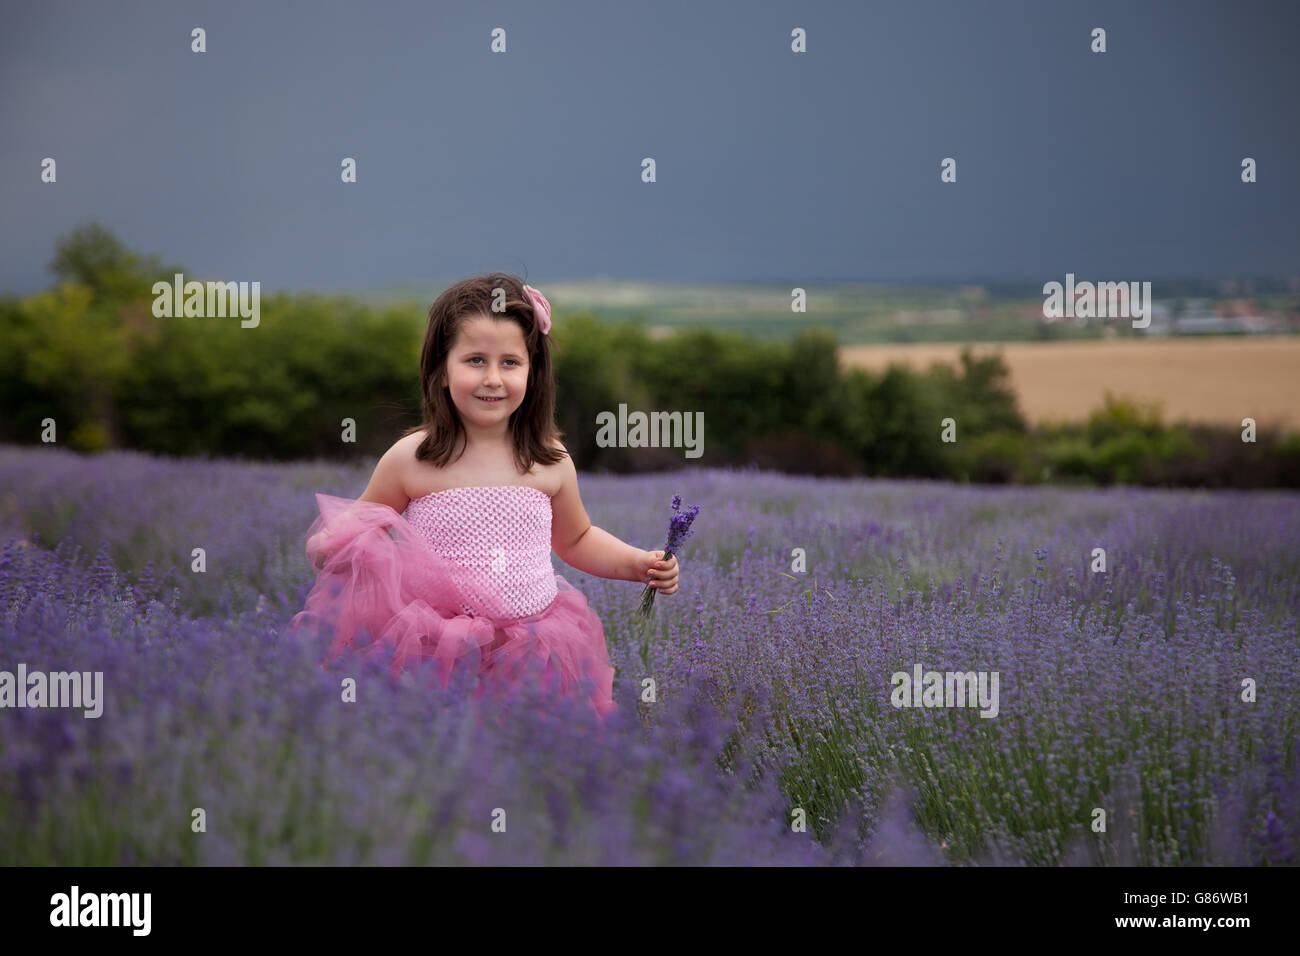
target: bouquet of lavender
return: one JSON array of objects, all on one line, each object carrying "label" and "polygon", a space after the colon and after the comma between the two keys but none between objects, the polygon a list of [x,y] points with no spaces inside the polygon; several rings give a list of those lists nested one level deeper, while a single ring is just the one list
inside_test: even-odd
[{"label": "bouquet of lavender", "polygon": [[[684,539],[692,534],[691,526],[699,511],[699,505],[692,506],[684,511],[680,511],[681,501],[680,495],[675,495],[671,503],[674,514],[670,520],[668,537],[661,560],[667,560],[674,556],[676,549]],[[650,614],[657,589],[647,585],[643,590],[638,611],[643,618]]]}]

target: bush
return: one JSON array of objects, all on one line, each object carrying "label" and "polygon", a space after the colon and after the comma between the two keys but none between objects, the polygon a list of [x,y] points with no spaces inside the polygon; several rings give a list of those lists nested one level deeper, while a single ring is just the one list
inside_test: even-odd
[{"label": "bush", "polygon": [[1093,445],[1100,445],[1112,439],[1138,434],[1150,438],[1157,438],[1164,430],[1160,420],[1160,405],[1143,406],[1127,399],[1116,399],[1108,389],[1104,394],[1103,406],[1089,415],[1087,426],[1087,437]]},{"label": "bush", "polygon": [[1099,470],[1095,461],[1093,450],[1086,440],[1076,437],[1060,437],[1048,441],[1042,451],[1044,475],[1047,480],[1066,479],[1083,479],[1085,483],[1094,483]]},{"label": "bush", "polygon": [[[977,358],[963,348],[959,368],[936,365],[923,374],[895,365],[878,374],[838,367],[836,337],[824,328],[806,328],[789,344],[703,329],[682,330],[669,339],[652,339],[639,322],[611,324],[586,313],[555,317],[556,423],[579,469],[629,472],[697,465],[756,465],[805,474],[954,478],[989,483],[1054,480],[1230,487],[1300,487],[1300,436],[1261,431],[1258,443],[1244,444],[1235,428],[1164,427],[1158,411],[1110,395],[1083,425],[1027,429],[1000,353]],[[36,443],[43,419],[52,418],[69,445],[85,452],[126,446],[162,454],[286,459],[377,456],[420,415],[419,353],[426,321],[424,303],[375,310],[345,297],[276,294],[263,299],[260,325],[245,330],[235,318],[155,318],[151,306],[152,281],[186,269],[135,255],[99,226],[90,226],[61,241],[52,268],[60,282],[55,288],[24,298],[0,297],[0,441]],[[704,459],[685,459],[681,448],[600,448],[595,417],[622,404],[631,411],[704,413]],[[957,444],[940,441],[941,420],[957,421]],[[355,423],[355,441],[343,441],[343,421]]]},{"label": "bush", "polygon": [[977,436],[970,441],[973,464],[969,472],[970,480],[978,483],[1001,484],[1031,480],[1027,438],[1023,433],[1001,430],[989,434]]}]

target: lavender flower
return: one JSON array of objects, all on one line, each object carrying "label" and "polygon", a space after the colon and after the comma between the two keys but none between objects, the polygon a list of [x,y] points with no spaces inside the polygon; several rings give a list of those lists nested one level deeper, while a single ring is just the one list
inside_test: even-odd
[{"label": "lavender flower", "polygon": [[[692,506],[684,511],[680,511],[681,495],[674,495],[671,504],[674,514],[670,520],[669,532],[661,560],[667,560],[673,557],[681,542],[692,534],[691,526],[699,511],[699,505]],[[637,612],[644,618],[650,614],[657,589],[648,585],[643,590]]]},{"label": "lavender flower", "polygon": [[[692,468],[692,485],[722,503],[691,555],[696,598],[649,618],[642,657],[626,612],[626,582],[584,577],[584,594],[605,625],[620,714],[598,738],[577,697],[555,697],[541,680],[519,698],[477,697],[474,676],[463,670],[448,688],[422,668],[391,684],[386,660],[355,651],[332,672],[319,668],[329,640],[289,640],[283,628],[315,578],[302,550],[314,488],[354,496],[366,485],[369,467],[175,461],[122,452],[89,458],[57,448],[0,448],[0,670],[103,671],[104,709],[100,719],[26,707],[0,709],[0,853],[10,865],[487,865],[782,866],[942,862],[948,865],[1274,866],[1300,862],[1300,773],[1292,754],[1300,695],[1275,693],[1254,706],[1220,706],[1239,699],[1241,677],[1253,670],[1282,687],[1300,684],[1295,642],[1300,596],[1294,541],[1300,536],[1300,498],[1283,496],[1261,509],[1246,496],[1212,491],[1194,501],[1159,490],[1018,489],[821,479]],[[891,707],[891,674],[921,662],[927,670],[998,670],[1003,694],[1000,716]],[[641,535],[625,501],[656,500],[662,474],[585,477],[584,500],[623,541]],[[482,793],[525,815],[508,844],[460,836],[483,830]],[[186,817],[193,792],[209,796],[208,840],[188,841],[157,821]],[[1092,807],[1114,807],[1109,835],[1086,831]],[[1102,575],[1088,570],[1099,542],[1120,558]],[[208,574],[190,572],[190,550],[207,548]],[[788,577],[793,546],[818,559]],[[342,701],[339,676],[353,675],[363,693]],[[660,689],[652,708],[637,700],[649,675]],[[806,811],[807,834],[790,832],[792,809]],[[390,814],[398,803],[428,812]]]}]

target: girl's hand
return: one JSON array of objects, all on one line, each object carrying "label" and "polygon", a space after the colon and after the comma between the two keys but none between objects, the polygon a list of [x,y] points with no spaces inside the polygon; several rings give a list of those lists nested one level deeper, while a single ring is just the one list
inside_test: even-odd
[{"label": "girl's hand", "polygon": [[322,571],[338,547],[331,539],[332,533],[329,529],[325,529],[308,540],[306,550],[315,570]]},{"label": "girl's hand", "polygon": [[644,580],[656,588],[659,593],[667,595],[677,592],[678,574],[678,563],[675,555],[666,561],[662,560],[663,550],[646,551],[640,567]]}]

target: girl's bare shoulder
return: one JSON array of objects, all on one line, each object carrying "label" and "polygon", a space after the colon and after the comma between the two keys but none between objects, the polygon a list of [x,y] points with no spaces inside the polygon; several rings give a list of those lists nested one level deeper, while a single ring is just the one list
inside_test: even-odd
[{"label": "girl's bare shoulder", "polygon": [[409,460],[413,463],[416,459],[415,454],[418,446],[424,439],[427,432],[421,430],[403,436],[397,439],[389,449],[386,455],[404,461]]},{"label": "girl's bare shoulder", "polygon": [[416,456],[417,449],[427,435],[427,429],[422,429],[398,438],[383,457],[390,460],[394,471],[399,475],[402,486],[410,495],[410,490],[420,484],[416,476],[422,471],[432,467],[430,463],[420,461]]}]

